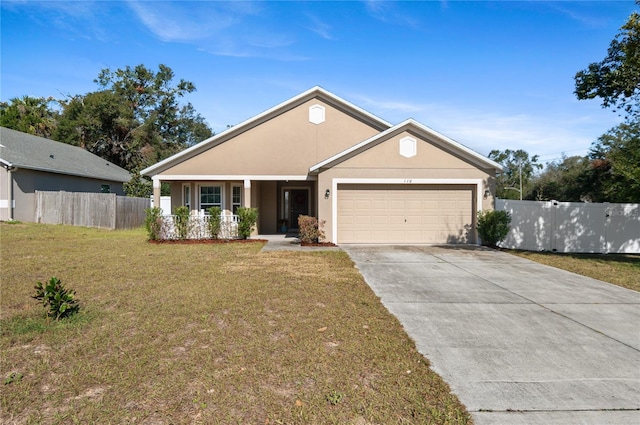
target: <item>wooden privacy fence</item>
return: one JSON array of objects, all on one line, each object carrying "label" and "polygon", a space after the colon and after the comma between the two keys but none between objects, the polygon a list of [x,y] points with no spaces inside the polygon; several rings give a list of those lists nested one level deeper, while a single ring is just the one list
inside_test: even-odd
[{"label": "wooden privacy fence", "polygon": [[503,210],[509,212],[512,218],[510,229],[506,239],[499,245],[505,248],[535,251],[550,251],[580,253],[640,253],[640,204],[588,203],[581,203],[550,201],[519,201],[496,199],[496,210]]},{"label": "wooden privacy fence", "polygon": [[77,226],[94,227],[112,229],[130,229],[144,225],[146,215],[145,209],[149,207],[149,198],[139,198],[120,196],[113,194],[92,193],[36,191],[36,199],[35,222],[50,224],[65,224]]}]

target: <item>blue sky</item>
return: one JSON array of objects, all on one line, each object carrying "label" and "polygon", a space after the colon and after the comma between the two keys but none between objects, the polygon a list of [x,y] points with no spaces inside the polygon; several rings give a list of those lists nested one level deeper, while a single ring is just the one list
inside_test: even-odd
[{"label": "blue sky", "polygon": [[25,95],[62,97],[97,90],[94,80],[101,69],[143,64],[155,70],[160,62],[172,68],[177,78],[193,82],[198,90],[186,97],[217,133],[317,85],[395,124],[411,117],[486,156],[492,149],[524,149],[546,161],[559,158],[562,153],[582,156],[599,136],[622,120],[613,111],[601,109],[599,100],[578,101],[574,95],[574,73],[605,57],[608,45],[632,11],[639,9],[633,1],[493,2],[432,1],[412,2],[346,1],[335,2],[103,1],[44,2],[1,0],[1,101]]}]

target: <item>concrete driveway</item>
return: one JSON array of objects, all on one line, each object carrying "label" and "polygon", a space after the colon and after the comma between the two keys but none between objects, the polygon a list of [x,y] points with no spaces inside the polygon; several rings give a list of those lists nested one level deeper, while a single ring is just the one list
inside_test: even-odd
[{"label": "concrete driveway", "polygon": [[640,424],[640,293],[539,264],[505,253],[478,247],[340,245],[353,260],[365,279],[391,313],[397,317],[414,340],[419,351],[430,360],[433,370],[441,375],[466,406],[478,425],[493,424]]}]

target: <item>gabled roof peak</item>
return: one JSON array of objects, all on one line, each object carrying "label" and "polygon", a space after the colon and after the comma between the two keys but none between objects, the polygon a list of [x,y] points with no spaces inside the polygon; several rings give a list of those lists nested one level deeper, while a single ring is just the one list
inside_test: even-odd
[{"label": "gabled roof peak", "polygon": [[412,130],[422,134],[435,141],[440,142],[461,153],[468,158],[489,168],[493,168],[499,171],[502,171],[502,166],[496,162],[480,154],[448,137],[413,119],[410,118],[349,148],[311,167],[308,171],[312,174],[317,173],[323,168],[329,168],[345,160],[355,153],[366,149],[398,133],[408,130]]},{"label": "gabled roof peak", "polygon": [[229,128],[185,150],[142,170],[140,174],[151,176],[160,172],[182,161],[192,157],[216,145],[224,142],[272,118],[316,97],[322,98],[323,100],[336,106],[350,111],[380,131],[387,130],[392,124],[317,85],[235,126]]}]

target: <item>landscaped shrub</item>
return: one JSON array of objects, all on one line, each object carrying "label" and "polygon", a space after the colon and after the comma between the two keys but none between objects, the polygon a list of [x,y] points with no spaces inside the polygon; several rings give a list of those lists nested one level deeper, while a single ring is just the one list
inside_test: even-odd
[{"label": "landscaped shrub", "polygon": [[190,212],[188,206],[181,206],[174,209],[174,220],[175,228],[177,233],[177,237],[182,240],[186,239],[188,235],[189,225],[189,220]]},{"label": "landscaped shrub", "polygon": [[299,236],[302,243],[317,243],[325,237],[324,232],[322,229],[325,223],[324,219],[320,222],[314,217],[303,215],[298,216]]},{"label": "landscaped shrub", "polygon": [[213,206],[206,210],[210,215],[208,223],[208,229],[212,239],[218,239],[221,228],[221,208],[217,206]]},{"label": "landscaped shrub", "polygon": [[162,209],[158,207],[154,207],[145,209],[146,216],[145,221],[145,226],[150,240],[158,240],[159,236],[162,225]]},{"label": "landscaped shrub", "polygon": [[251,234],[252,230],[257,222],[257,218],[258,212],[256,208],[239,207],[237,211],[238,219],[239,219],[238,226],[238,234],[239,238],[243,239],[247,239]]},{"label": "landscaped shrub", "polygon": [[493,210],[478,212],[477,230],[484,246],[496,247],[498,243],[504,240],[509,232],[511,217],[508,212],[500,210]]},{"label": "landscaped shrub", "polygon": [[60,280],[53,276],[46,284],[38,281],[35,287],[36,293],[32,297],[42,303],[47,310],[47,316],[56,320],[73,315],[79,311],[79,306],[75,296],[75,291],[64,288]]}]

